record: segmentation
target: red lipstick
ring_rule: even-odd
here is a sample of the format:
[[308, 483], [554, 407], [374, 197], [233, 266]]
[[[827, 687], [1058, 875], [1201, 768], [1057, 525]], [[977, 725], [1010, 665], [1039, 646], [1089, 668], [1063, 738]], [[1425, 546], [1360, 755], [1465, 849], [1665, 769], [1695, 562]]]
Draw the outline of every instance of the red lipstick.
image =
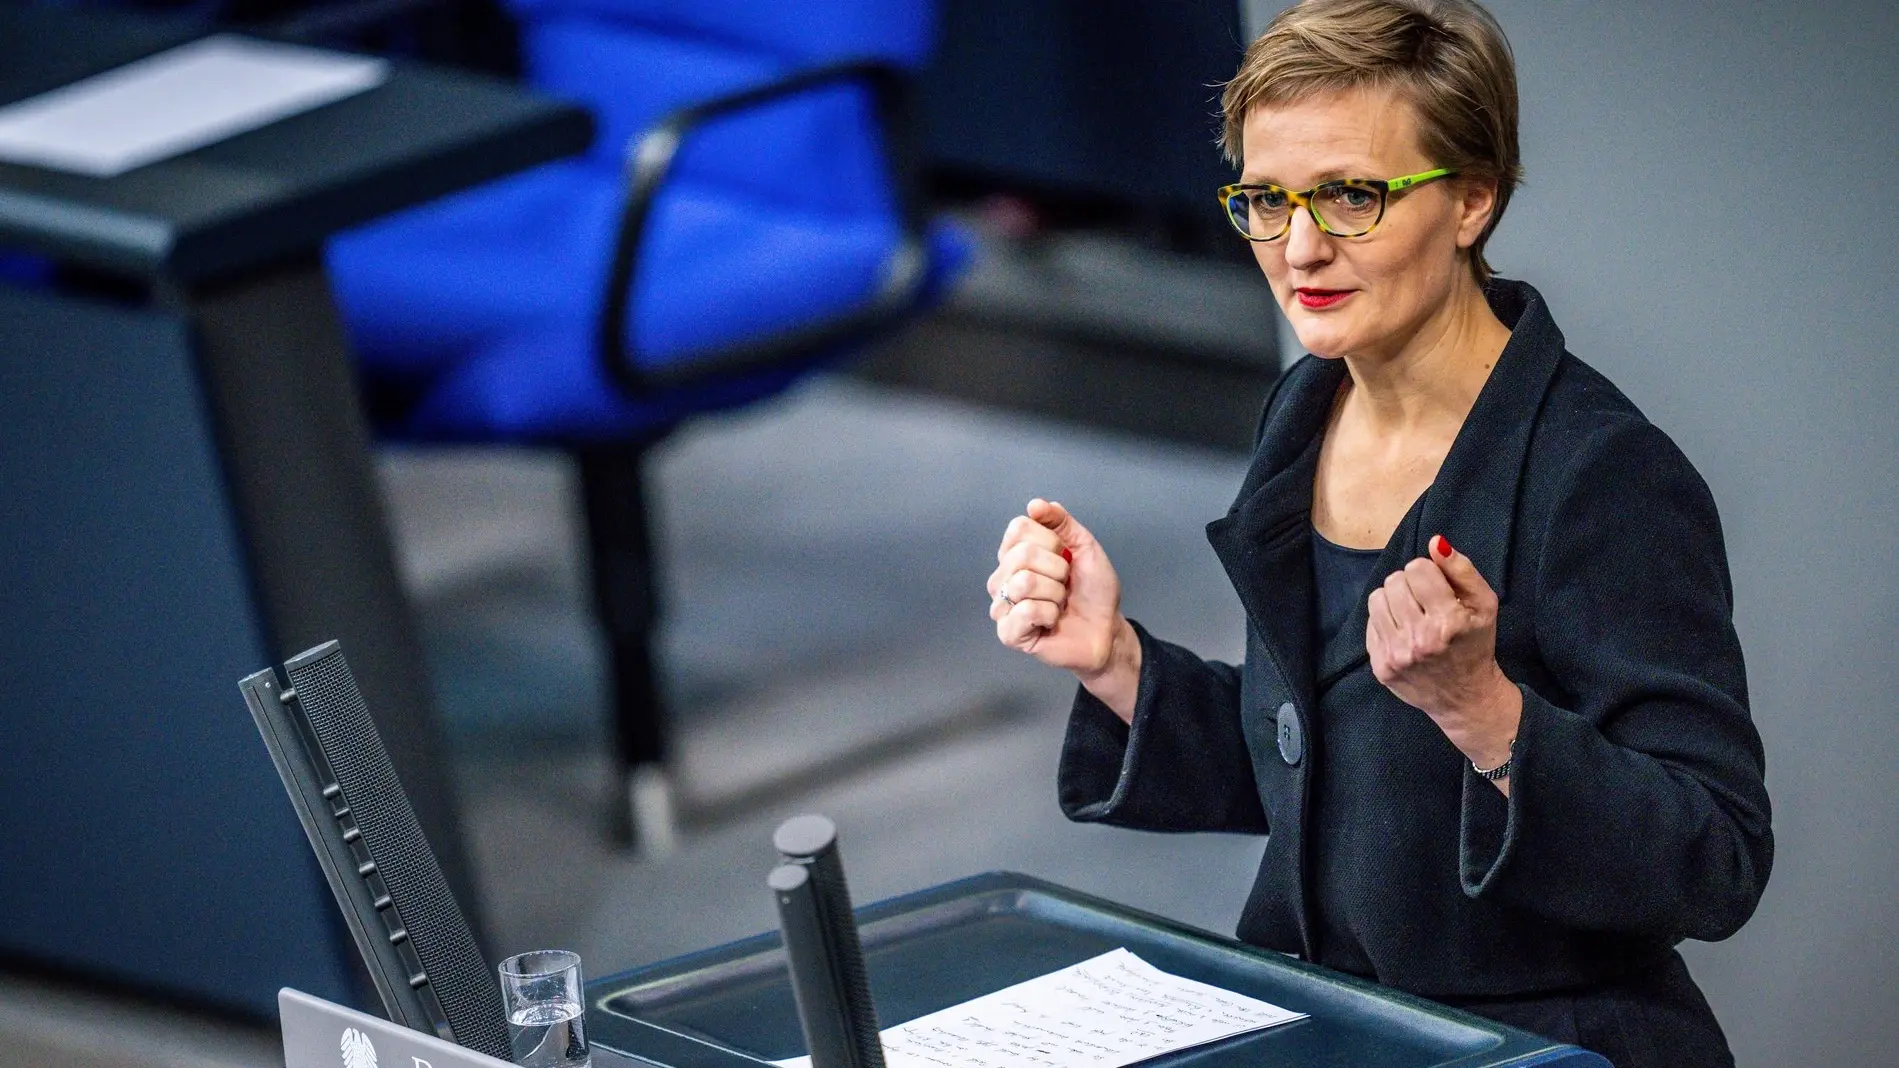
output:
[[1353, 294], [1352, 290], [1333, 290], [1313, 288], [1298, 288], [1296, 294], [1302, 307], [1316, 310], [1336, 306]]

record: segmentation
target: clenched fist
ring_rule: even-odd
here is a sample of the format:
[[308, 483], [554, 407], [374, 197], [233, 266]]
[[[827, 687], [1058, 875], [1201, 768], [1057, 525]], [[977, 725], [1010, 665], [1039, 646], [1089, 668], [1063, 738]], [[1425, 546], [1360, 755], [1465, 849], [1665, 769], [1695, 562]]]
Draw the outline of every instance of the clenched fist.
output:
[[988, 578], [989, 612], [1000, 642], [1052, 666], [1067, 669], [1123, 719], [1131, 721], [1139, 676], [1140, 654], [1137, 636], [1120, 611], [1120, 582], [1107, 556], [1092, 534], [1059, 504], [1037, 498], [1029, 502], [1024, 514], [1010, 521], [997, 552], [998, 565]]
[[1432, 537], [1428, 556], [1411, 561], [1369, 596], [1366, 644], [1374, 677], [1399, 698], [1429, 715], [1450, 741], [1478, 767], [1491, 768], [1508, 761], [1521, 715], [1521, 693], [1504, 675], [1495, 658], [1498, 598], [1468, 557], [1456, 552], [1442, 536]]

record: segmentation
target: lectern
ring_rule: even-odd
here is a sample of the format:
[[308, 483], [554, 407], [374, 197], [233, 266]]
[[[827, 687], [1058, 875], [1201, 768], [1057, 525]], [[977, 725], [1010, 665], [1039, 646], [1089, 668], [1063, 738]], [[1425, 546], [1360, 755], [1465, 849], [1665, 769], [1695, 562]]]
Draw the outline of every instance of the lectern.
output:
[[[1609, 1068], [1605, 1058], [1448, 1008], [1023, 875], [993, 872], [857, 909], [861, 943], [877, 1014], [886, 1026], [922, 1016], [1124, 946], [1159, 969], [1309, 1014], [1308, 1018], [1145, 1062], [1155, 1068], [1306, 1068], [1528, 1068]], [[688, 1068], [749, 1068], [805, 1052], [780, 938], [772, 933], [589, 983], [588, 1035], [596, 1046], [650, 1063]]]

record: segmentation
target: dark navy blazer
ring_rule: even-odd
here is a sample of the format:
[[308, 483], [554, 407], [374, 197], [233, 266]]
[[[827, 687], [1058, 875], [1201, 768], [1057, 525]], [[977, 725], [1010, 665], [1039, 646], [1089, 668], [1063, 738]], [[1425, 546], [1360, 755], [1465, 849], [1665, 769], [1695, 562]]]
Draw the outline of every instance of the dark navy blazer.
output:
[[1132, 728], [1082, 690], [1072, 713], [1061, 759], [1059, 799], [1070, 818], [1151, 830], [1268, 834], [1258, 876], [1237, 928], [1242, 940], [1358, 971], [1406, 991], [1453, 1000], [1588, 989], [1669, 961], [1678, 940], [1726, 938], [1751, 916], [1770, 873], [1772, 846], [1761, 742], [1750, 718], [1721, 530], [1709, 489], [1677, 447], [1604, 377], [1570, 354], [1541, 297], [1527, 284], [1496, 281], [1487, 294], [1512, 336], [1434, 480], [1391, 537], [1373, 582], [1420, 556], [1435, 532], [1468, 555], [1500, 597], [1497, 660], [1525, 698], [1508, 799], [1477, 775], [1431, 720], [1377, 683], [1367, 662], [1364, 602], [1326, 648], [1314, 649], [1309, 528], [1319, 439], [1345, 370], [1342, 361], [1306, 357], [1285, 373], [1268, 402], [1253, 463], [1229, 515], [1208, 525], [1208, 536], [1247, 611], [1247, 656], [1241, 667], [1212, 662], [1140, 630], [1144, 660]]

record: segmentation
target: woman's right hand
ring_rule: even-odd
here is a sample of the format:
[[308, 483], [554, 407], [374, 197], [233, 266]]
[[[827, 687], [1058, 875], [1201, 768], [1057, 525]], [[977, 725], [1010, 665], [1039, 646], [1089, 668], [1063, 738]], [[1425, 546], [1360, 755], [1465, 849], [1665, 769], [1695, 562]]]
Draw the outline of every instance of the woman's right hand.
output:
[[1138, 637], [1120, 611], [1121, 584], [1108, 557], [1094, 537], [1059, 504], [1037, 498], [1029, 502], [1025, 514], [1010, 521], [997, 552], [998, 566], [987, 581], [991, 614], [999, 641], [1044, 663], [1073, 672], [1086, 687], [1126, 721], [1131, 721], [1141, 659]]

